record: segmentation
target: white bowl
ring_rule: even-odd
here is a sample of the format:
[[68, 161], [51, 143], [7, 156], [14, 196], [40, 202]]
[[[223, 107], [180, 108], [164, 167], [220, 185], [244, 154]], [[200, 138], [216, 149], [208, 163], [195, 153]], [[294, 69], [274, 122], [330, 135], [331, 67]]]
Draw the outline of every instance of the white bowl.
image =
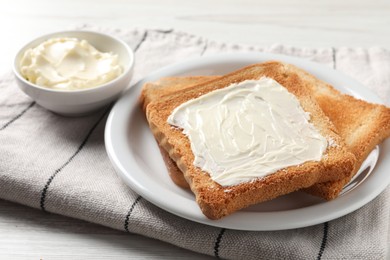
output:
[[[106, 105], [116, 99], [129, 84], [132, 77], [134, 62], [134, 53], [126, 43], [119, 39], [105, 34], [89, 31], [63, 31], [45, 35], [38, 38], [25, 45], [17, 54], [14, 60], [13, 69], [19, 88], [34, 100], [40, 105], [45, 108], [61, 115], [72, 116], [86, 115]], [[123, 73], [112, 81], [99, 86], [81, 90], [61, 90], [51, 89], [39, 86], [28, 81], [20, 74], [20, 61], [24, 53], [27, 49], [35, 47], [46, 40], [54, 37], [73, 37], [86, 40], [98, 50], [104, 52], [111, 52], [118, 55], [119, 62], [123, 69]]]

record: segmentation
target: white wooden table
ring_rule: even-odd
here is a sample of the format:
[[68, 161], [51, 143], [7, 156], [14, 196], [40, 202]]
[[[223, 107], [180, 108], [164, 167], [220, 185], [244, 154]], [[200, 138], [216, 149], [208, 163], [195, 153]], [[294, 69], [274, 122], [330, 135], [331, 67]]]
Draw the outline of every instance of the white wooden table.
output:
[[[10, 71], [13, 56], [20, 46], [31, 39], [44, 33], [71, 28], [85, 23], [110, 27], [128, 28], [133, 26], [155, 28], [172, 28], [203, 36], [210, 39], [229, 42], [252, 43], [267, 45], [278, 42], [295, 46], [324, 47], [336, 46], [382, 46], [390, 48], [390, 0], [331, 0], [327, 1], [295, 0], [247, 0], [237, 1], [231, 0], [221, 1], [199, 0], [195, 1], [121, 0], [71, 0], [63, 1], [41, 0], [0, 0], [0, 74]], [[197, 259], [207, 257], [158, 241], [140, 236], [128, 234], [81, 221], [42, 212], [0, 200], [0, 259], [105, 259], [109, 258], [122, 259], [172, 259], [176, 258]]]

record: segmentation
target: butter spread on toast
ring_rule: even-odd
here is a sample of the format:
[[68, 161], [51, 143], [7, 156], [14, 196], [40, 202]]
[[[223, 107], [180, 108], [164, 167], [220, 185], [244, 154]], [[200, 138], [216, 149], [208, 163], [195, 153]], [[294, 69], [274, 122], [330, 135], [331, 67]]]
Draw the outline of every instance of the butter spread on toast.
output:
[[275, 80], [265, 77], [258, 80], [246, 80], [221, 89], [215, 90], [199, 97], [188, 101], [176, 107], [168, 118], [168, 123], [182, 129], [184, 134], [188, 136], [194, 156], [194, 165], [209, 173], [212, 179], [224, 187], [250, 181], [254, 179], [264, 177], [286, 167], [297, 165], [310, 161], [320, 161], [328, 145], [327, 141], [310, 122], [310, 114], [304, 111], [297, 98]]

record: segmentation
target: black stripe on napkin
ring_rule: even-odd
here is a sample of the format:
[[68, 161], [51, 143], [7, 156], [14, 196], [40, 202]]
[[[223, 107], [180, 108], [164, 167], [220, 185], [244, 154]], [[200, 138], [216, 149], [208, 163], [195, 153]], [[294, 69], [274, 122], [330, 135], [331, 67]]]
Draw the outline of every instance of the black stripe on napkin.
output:
[[216, 239], [214, 247], [214, 256], [218, 258], [219, 258], [219, 253], [220, 243], [224, 234], [226, 230], [225, 228], [222, 228]]
[[162, 30], [156, 29], [155, 31], [159, 33], [165, 34], [169, 34], [173, 32], [174, 30], [175, 29]]
[[6, 128], [22, 116], [32, 107], [35, 105], [35, 101], [33, 102], [31, 102], [27, 108], [26, 108], [13, 118], [5, 124], [0, 128], [0, 131], [5, 129]]
[[139, 49], [143, 42], [145, 42], [146, 39], [148, 35], [148, 32], [147, 29], [143, 35], [142, 39], [141, 40], [138, 44], [134, 49], [134, 53], [135, 52]]
[[317, 256], [317, 260], [321, 260], [322, 256], [326, 246], [328, 237], [328, 230], [329, 226], [328, 222], [326, 222], [324, 223], [323, 232], [323, 236], [322, 241], [321, 243], [319, 252]]
[[332, 49], [332, 53], [333, 65], [333, 69], [336, 69], [336, 50], [333, 46]]
[[200, 54], [200, 56], [203, 56], [206, 51], [208, 47], [208, 42], [207, 39], [202, 50]]
[[111, 105], [110, 105], [107, 110], [104, 111], [104, 112], [94, 125], [93, 125], [80, 145], [73, 155], [60, 167], [54, 171], [54, 173], [50, 176], [41, 192], [40, 203], [40, 207], [42, 211], [46, 211], [45, 207], [45, 203], [47, 192], [48, 189], [53, 180], [56, 176], [59, 173], [77, 156], [84, 147], [87, 142], [92, 134], [93, 132], [99, 124], [105, 117], [110, 110], [111, 109]]
[[7, 104], [1, 104], [0, 107], [3, 107], [10, 108], [23, 106], [23, 107], [28, 104], [29, 106], [31, 103], [30, 101], [26, 101], [26, 102], [15, 103]]
[[125, 218], [124, 228], [126, 232], [130, 232], [128, 228], [129, 224], [130, 215], [131, 215], [135, 207], [142, 198], [140, 195], [139, 195], [133, 203], [130, 208], [130, 209]]

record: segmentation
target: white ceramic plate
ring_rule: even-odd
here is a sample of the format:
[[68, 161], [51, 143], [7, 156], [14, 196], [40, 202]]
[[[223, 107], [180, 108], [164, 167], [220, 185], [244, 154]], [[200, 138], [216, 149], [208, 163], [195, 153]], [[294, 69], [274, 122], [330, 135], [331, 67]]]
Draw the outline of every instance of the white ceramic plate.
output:
[[209, 220], [203, 215], [195, 201], [193, 194], [175, 185], [169, 177], [157, 145], [148, 127], [143, 114], [139, 108], [137, 102], [141, 87], [145, 82], [153, 81], [165, 76], [200, 75], [221, 75], [250, 64], [271, 60], [278, 60], [294, 64], [313, 74], [344, 92], [372, 102], [381, 103], [380, 99], [365, 87], [336, 71], [324, 66], [304, 60], [275, 54], [232, 54], [207, 57], [172, 65], [164, 68], [151, 74], [127, 91], [112, 109], [107, 122], [105, 132], [105, 143], [108, 154], [119, 176], [135, 191], [146, 199], [159, 207], [184, 218], [209, 225], [233, 229], [258, 231], [263, 230], [279, 230], [303, 227], [321, 223], [343, 216], [361, 207], [376, 197], [390, 183], [390, 174], [386, 174], [390, 169], [390, 139], [372, 152], [361, 169], [361, 173], [346, 187], [340, 197], [330, 202], [326, 202], [301, 192], [296, 192], [271, 201], [259, 204], [240, 211], [217, 221]]

